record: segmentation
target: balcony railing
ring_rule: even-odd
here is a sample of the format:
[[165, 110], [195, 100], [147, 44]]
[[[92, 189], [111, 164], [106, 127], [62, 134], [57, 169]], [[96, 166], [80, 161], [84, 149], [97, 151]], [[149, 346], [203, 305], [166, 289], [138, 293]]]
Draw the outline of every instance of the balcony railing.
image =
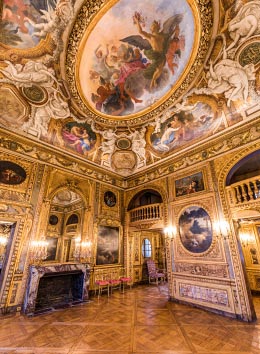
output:
[[257, 176], [250, 178], [233, 184], [227, 187], [227, 188], [230, 204], [233, 205], [243, 204], [252, 202], [259, 198], [260, 198], [260, 176]]
[[156, 221], [162, 219], [162, 214], [163, 216], [162, 209], [162, 204], [157, 203], [159, 204], [151, 204], [144, 206], [139, 207], [134, 209], [130, 211], [130, 221], [131, 223], [143, 221]]

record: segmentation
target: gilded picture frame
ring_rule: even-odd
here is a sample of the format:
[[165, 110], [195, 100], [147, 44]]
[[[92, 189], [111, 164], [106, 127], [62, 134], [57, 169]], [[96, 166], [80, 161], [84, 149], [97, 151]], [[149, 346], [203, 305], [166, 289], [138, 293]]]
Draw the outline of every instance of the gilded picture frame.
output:
[[119, 264], [120, 252], [119, 253], [120, 245], [120, 231], [119, 227], [115, 226], [111, 226], [99, 225], [98, 228], [97, 240], [96, 257], [96, 265], [100, 266], [107, 265], [112, 265]]
[[205, 182], [204, 173], [201, 171], [195, 173], [176, 180], [174, 182], [174, 194], [176, 198], [183, 197], [188, 195], [192, 195], [195, 193], [201, 192], [205, 191]]

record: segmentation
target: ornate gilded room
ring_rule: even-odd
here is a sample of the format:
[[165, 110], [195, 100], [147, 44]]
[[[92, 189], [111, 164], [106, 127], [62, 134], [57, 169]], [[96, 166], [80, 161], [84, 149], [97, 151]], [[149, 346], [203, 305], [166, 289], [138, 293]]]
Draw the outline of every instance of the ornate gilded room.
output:
[[33, 354], [136, 353], [232, 353], [260, 353], [260, 170], [260, 0], [31, 0], [2, 0], [1, 4], [0, 47], [0, 354], [13, 353]]

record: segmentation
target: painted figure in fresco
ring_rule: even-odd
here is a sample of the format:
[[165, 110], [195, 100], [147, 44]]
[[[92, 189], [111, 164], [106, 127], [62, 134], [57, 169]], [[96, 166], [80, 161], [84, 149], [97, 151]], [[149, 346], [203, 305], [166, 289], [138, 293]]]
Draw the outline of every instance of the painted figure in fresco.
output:
[[143, 97], [147, 94], [156, 89], [157, 90], [167, 85], [170, 77], [178, 66], [178, 62], [185, 45], [184, 37], [180, 33], [180, 24], [184, 15], [178, 14], [173, 16], [166, 20], [161, 28], [159, 21], [153, 21], [150, 33], [143, 30], [141, 26], [145, 26], [145, 22], [140, 13], [136, 12], [133, 17], [134, 22], [140, 35], [133, 35], [120, 39], [120, 44], [115, 43], [106, 44], [105, 48], [100, 45], [95, 49], [93, 59], [93, 65], [89, 72], [89, 78], [95, 82], [96, 91], [91, 93], [91, 99], [97, 110], [106, 114], [117, 116], [133, 113], [137, 105], [148, 104], [143, 102]]
[[191, 194], [197, 192], [199, 189], [199, 184], [197, 180], [193, 179], [190, 183], [187, 190], [187, 194]]
[[175, 138], [175, 132], [177, 132], [181, 127], [180, 123], [178, 122], [178, 118], [175, 114], [172, 121], [168, 123], [167, 128], [163, 134], [161, 138], [161, 144], [166, 145], [170, 144]]
[[69, 146], [74, 148], [78, 153], [82, 154], [87, 155], [88, 153], [93, 147], [95, 143], [94, 132], [91, 136], [87, 129], [74, 123], [75, 124], [70, 127], [70, 125], [65, 125], [65, 129], [62, 130], [62, 136], [64, 140]]
[[29, 5], [27, 4], [22, 0], [4, 0], [4, 6], [2, 14], [2, 21], [5, 21], [11, 23], [15, 26], [17, 26], [17, 33], [19, 29], [22, 33], [28, 33], [28, 29], [25, 24], [26, 14], [27, 14], [29, 9]]
[[117, 48], [113, 45], [110, 51], [108, 44], [106, 48], [106, 51], [102, 50], [101, 46], [98, 46], [95, 52], [96, 60], [93, 69], [89, 71], [91, 79], [99, 80], [100, 86], [97, 88], [96, 93], [92, 93], [91, 98], [97, 109], [108, 114], [116, 116], [120, 115], [125, 112], [132, 112], [134, 108], [134, 103], [139, 103], [143, 100], [139, 100], [134, 93], [131, 85], [126, 84], [128, 77], [132, 75], [140, 70], [146, 68], [141, 58], [141, 54], [138, 49], [134, 50], [126, 45], [122, 44]]
[[[121, 40], [144, 50], [145, 55], [150, 61], [150, 65], [145, 69], [144, 74], [145, 77], [150, 80], [150, 89], [157, 88], [157, 81], [161, 75], [166, 62], [166, 55], [171, 67], [171, 71], [173, 68], [170, 58], [179, 53], [180, 54], [178, 45], [176, 45], [177, 41], [177, 37], [174, 38], [175, 42], [171, 42], [175, 34], [179, 34], [179, 25], [183, 18], [183, 15], [179, 14], [173, 16], [164, 22], [162, 30], [159, 21], [154, 20], [150, 28], [151, 32], [147, 32], [142, 29], [142, 23], [144, 26], [144, 21], [140, 13], [136, 12], [133, 18], [134, 22], [137, 26], [139, 32], [142, 36], [130, 36]], [[171, 48], [171, 52], [168, 52], [170, 44], [176, 43]]]
[[180, 137], [181, 136], [181, 132], [183, 132], [183, 125], [178, 116], [175, 114], [172, 118], [172, 120], [168, 122], [167, 127], [160, 138], [155, 141], [154, 144], [158, 150], [164, 152], [169, 151], [172, 146], [172, 144], [176, 142]]

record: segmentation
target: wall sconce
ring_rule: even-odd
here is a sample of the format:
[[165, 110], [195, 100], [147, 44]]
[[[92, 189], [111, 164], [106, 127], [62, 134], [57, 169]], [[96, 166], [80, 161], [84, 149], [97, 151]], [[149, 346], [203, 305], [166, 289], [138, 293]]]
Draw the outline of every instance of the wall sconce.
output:
[[5, 246], [7, 245], [8, 241], [8, 237], [6, 235], [2, 234], [0, 234], [0, 246], [6, 247]]
[[225, 220], [221, 219], [223, 220], [216, 221], [214, 224], [214, 228], [216, 232], [217, 236], [218, 238], [219, 236], [225, 240], [229, 238], [230, 232], [230, 227], [229, 223]]
[[80, 262], [90, 262], [91, 258], [91, 254], [92, 242], [90, 241], [81, 241], [80, 237], [77, 237], [75, 241], [75, 248], [74, 253], [73, 255], [76, 260]]
[[164, 228], [164, 233], [166, 238], [171, 239], [172, 239], [176, 236], [177, 232], [176, 226], [174, 226], [170, 225], [172, 226], [168, 226]]
[[74, 251], [73, 256], [75, 260], [80, 261], [80, 252], [81, 238], [79, 237], [78, 236], [75, 240], [75, 247]]
[[245, 232], [240, 232], [239, 235], [241, 243], [242, 246], [244, 247], [249, 246], [247, 245], [253, 241], [253, 238], [249, 233]]
[[85, 242], [81, 242], [81, 247], [80, 256], [82, 260], [83, 261], [90, 262], [91, 258], [91, 254], [92, 242], [90, 241], [83, 241]]
[[30, 260], [32, 264], [39, 264], [48, 257], [47, 256], [48, 243], [46, 240], [42, 239], [40, 240], [34, 240], [31, 242], [30, 249]]

